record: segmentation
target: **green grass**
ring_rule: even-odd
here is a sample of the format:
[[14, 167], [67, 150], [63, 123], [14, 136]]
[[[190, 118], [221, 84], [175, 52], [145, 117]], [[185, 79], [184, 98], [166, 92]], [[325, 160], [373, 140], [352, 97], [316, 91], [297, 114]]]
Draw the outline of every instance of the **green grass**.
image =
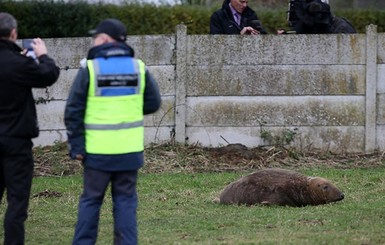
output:
[[[236, 172], [218, 173], [160, 173], [140, 174], [138, 186], [139, 201], [138, 216], [139, 244], [350, 244], [385, 244], [385, 202], [384, 198], [385, 188], [385, 168], [359, 169], [325, 169], [309, 168], [300, 172], [308, 175], [325, 177], [330, 179], [345, 192], [345, 200], [333, 204], [300, 208], [283, 207], [241, 206], [229, 206], [217, 204], [215, 200], [224, 186], [242, 175]], [[28, 219], [26, 223], [26, 244], [71, 244], [77, 213], [78, 198], [81, 192], [82, 184], [81, 175], [58, 177], [39, 177], [34, 179]], [[112, 244], [112, 227], [111, 198], [108, 194], [102, 209], [99, 230], [98, 244]], [[37, 194], [46, 192], [54, 192], [62, 195], [48, 197]], [[4, 215], [5, 206], [3, 202], [0, 206], [0, 218]], [[4, 236], [1, 228], [0, 239]]]

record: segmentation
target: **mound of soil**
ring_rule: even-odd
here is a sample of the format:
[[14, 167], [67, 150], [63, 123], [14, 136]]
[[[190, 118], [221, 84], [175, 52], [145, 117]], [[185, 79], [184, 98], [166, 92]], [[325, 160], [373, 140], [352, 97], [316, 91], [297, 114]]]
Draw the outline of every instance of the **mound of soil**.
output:
[[[353, 168], [368, 168], [384, 166], [384, 159], [383, 152], [376, 152], [372, 154], [336, 154], [329, 152], [299, 152], [292, 149], [281, 146], [274, 146], [249, 148], [241, 144], [230, 144], [226, 146], [214, 148], [202, 147], [198, 145], [182, 145], [166, 143], [165, 144], [151, 145], [145, 149], [145, 165], [140, 171], [146, 173], [171, 172], [199, 172], [248, 171], [264, 168], [278, 167], [296, 169], [302, 169], [310, 167]], [[69, 159], [66, 143], [58, 143], [52, 146], [38, 147], [34, 148], [35, 165], [35, 176], [55, 176], [72, 175], [81, 172], [82, 168], [81, 162]]]

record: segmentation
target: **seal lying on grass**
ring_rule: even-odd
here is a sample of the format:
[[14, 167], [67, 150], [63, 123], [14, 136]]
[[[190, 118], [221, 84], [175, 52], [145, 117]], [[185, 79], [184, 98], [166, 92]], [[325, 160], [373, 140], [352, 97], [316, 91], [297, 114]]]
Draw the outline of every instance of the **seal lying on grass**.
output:
[[294, 171], [281, 169], [263, 169], [242, 177], [238, 180], [231, 183], [225, 187], [220, 196], [220, 203], [225, 204], [239, 204], [253, 205], [257, 204], [268, 205], [275, 205], [299, 207], [310, 205], [319, 205], [339, 201], [344, 198], [344, 193], [342, 192], [328, 180], [320, 177], [308, 177]]

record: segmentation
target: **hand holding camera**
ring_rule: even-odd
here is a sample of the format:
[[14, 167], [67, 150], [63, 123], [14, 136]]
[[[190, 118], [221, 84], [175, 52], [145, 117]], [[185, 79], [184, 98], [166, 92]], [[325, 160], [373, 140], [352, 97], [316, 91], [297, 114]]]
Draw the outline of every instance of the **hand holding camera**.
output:
[[36, 59], [36, 58], [41, 56], [42, 55], [47, 54], [47, 49], [45, 44], [43, 40], [39, 38], [34, 38], [36, 39], [25, 39], [22, 41], [22, 45], [23, 47], [26, 51], [26, 55], [28, 56]]
[[247, 26], [243, 28], [240, 34], [242, 35], [245, 34], [253, 35], [257, 35], [263, 33], [261, 34], [266, 34], [266, 33], [263, 29], [260, 21], [255, 19], [248, 21]]
[[260, 32], [249, 26], [246, 26], [248, 27], [244, 27], [241, 31], [240, 34], [242, 35], [246, 34], [251, 35], [256, 35], [260, 34]]

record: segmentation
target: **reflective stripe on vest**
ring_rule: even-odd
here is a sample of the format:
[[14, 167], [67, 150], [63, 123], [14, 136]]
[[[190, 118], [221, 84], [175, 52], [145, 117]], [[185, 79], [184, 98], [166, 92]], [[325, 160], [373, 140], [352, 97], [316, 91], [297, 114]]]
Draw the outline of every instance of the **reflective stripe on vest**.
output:
[[86, 146], [87, 153], [98, 154], [123, 154], [135, 152], [139, 152], [144, 150], [143, 97], [145, 86], [145, 66], [142, 61], [129, 57], [118, 56], [120, 57], [98, 58], [87, 61], [90, 79], [85, 118]]
[[113, 125], [109, 124], [86, 124], [85, 127], [86, 129], [105, 130], [114, 130], [132, 128], [144, 126], [143, 121], [137, 121], [139, 122], [127, 123], [122, 123]]

